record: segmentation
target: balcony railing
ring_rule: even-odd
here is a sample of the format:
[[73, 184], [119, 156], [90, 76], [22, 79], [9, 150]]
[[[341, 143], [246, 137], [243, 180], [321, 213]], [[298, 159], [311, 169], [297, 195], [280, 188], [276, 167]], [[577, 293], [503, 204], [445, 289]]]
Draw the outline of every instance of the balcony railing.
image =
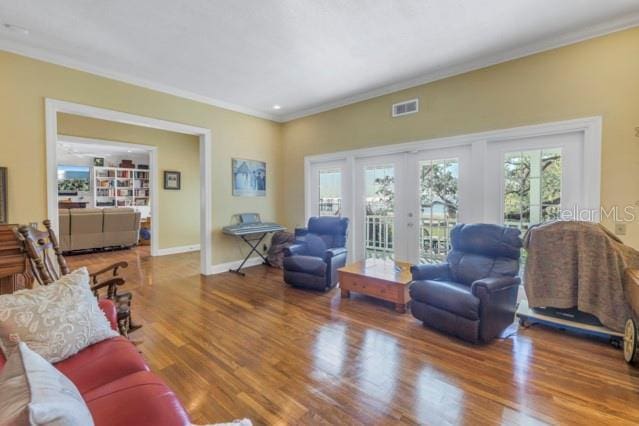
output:
[[[457, 223], [450, 219], [433, 219], [425, 217], [420, 220], [419, 232], [420, 238], [420, 263], [436, 263], [444, 260], [450, 248], [450, 230]], [[394, 226], [394, 216], [390, 215], [367, 215], [365, 227], [365, 246], [367, 258], [386, 258], [390, 259], [394, 258], [393, 232]]]
[[341, 199], [337, 198], [331, 199], [320, 199], [319, 206], [319, 216], [339, 216], [341, 213]]
[[367, 258], [393, 258], [394, 249], [393, 240], [394, 216], [386, 215], [367, 215], [365, 226], [365, 246]]
[[420, 263], [438, 263], [444, 261], [451, 248], [450, 241], [450, 231], [457, 222], [450, 218], [439, 219], [421, 218], [420, 225]]

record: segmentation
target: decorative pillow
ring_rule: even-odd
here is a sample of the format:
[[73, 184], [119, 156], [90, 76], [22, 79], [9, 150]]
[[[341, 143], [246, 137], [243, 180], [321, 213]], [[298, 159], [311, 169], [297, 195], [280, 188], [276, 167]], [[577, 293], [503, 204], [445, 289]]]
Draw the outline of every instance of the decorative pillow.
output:
[[93, 425], [93, 419], [80, 393], [72, 382], [38, 354], [30, 350], [25, 343], [20, 342], [7, 361], [0, 375], [0, 389], [2, 389], [2, 398], [0, 398], [0, 425], [29, 425], [76, 426]]
[[90, 289], [88, 270], [81, 268], [48, 285], [29, 290], [22, 290], [9, 295], [0, 295], [0, 346], [7, 359], [17, 341], [25, 342], [30, 348], [48, 361], [53, 363], [66, 359], [88, 346], [98, 342], [118, 335], [111, 327], [104, 313], [99, 307], [96, 299]]

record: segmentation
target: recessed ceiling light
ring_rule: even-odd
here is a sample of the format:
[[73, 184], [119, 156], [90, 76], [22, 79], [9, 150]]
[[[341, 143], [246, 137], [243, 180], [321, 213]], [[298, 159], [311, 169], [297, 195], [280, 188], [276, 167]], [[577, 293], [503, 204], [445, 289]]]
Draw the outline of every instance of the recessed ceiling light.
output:
[[130, 150], [127, 150], [128, 153], [132, 153], [134, 151]]
[[277, 110], [281, 109], [281, 106], [279, 105], [273, 105], [273, 109]]
[[16, 25], [5, 23], [3, 23], [2, 26], [5, 29], [12, 32], [17, 33], [24, 35], [28, 35], [30, 31], [26, 28]]

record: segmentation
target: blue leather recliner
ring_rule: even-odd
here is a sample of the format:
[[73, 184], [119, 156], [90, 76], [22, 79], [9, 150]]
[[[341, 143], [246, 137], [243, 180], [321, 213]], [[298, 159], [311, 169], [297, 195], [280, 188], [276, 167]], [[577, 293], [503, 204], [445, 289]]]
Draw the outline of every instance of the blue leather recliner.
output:
[[349, 220], [345, 218], [334, 217], [313, 217], [309, 219], [308, 228], [297, 228], [295, 232], [296, 242], [284, 251], [285, 257], [283, 263], [285, 283], [295, 286], [325, 291], [334, 287], [338, 281], [337, 269], [345, 265], [347, 256], [346, 243]]
[[514, 320], [518, 289], [520, 283], [519, 272], [519, 261], [522, 242], [519, 229], [490, 224], [458, 224], [450, 232], [452, 248], [448, 255], [446, 263], [416, 265], [411, 268], [413, 282], [410, 287], [411, 309], [413, 316], [429, 326], [474, 343], [487, 342], [502, 333]]

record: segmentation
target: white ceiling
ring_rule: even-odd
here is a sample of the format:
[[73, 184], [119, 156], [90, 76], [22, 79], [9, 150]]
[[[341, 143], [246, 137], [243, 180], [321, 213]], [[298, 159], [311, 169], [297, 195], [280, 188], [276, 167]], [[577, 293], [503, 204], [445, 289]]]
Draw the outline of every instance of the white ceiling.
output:
[[255, 115], [282, 121], [335, 107], [480, 67], [639, 24], [639, 0], [271, 0], [133, 0], [0, 0], [0, 21], [29, 29], [28, 35], [0, 27], [0, 48], [20, 53]]
[[135, 164], [149, 164], [149, 155], [148, 150], [132, 147], [127, 147], [112, 145], [108, 145], [101, 143], [85, 143], [65, 140], [65, 136], [59, 134], [59, 140], [57, 144], [57, 161], [59, 165], [88, 165], [93, 164], [93, 158], [98, 157], [105, 158], [105, 165], [111, 163], [118, 164], [121, 158], [131, 159]]

